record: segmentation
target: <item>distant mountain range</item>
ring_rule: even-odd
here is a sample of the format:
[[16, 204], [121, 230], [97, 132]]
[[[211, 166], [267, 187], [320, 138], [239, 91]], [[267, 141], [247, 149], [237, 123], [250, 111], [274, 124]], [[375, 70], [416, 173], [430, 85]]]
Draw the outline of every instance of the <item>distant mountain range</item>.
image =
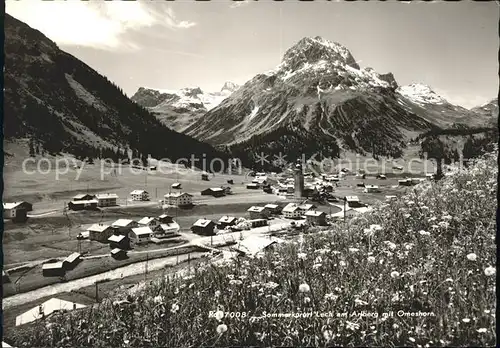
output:
[[198, 120], [207, 112], [218, 106], [221, 102], [239, 88], [237, 84], [230, 82], [226, 82], [220, 91], [207, 93], [203, 91], [198, 87], [190, 88], [185, 88], [177, 91], [152, 89], [153, 88], [140, 87], [131, 99], [140, 105], [148, 108], [162, 123], [175, 130], [181, 132]]
[[492, 117], [486, 113], [482, 113], [451, 104], [424, 85], [416, 84], [400, 87], [391, 73], [381, 74], [370, 68], [360, 68], [347, 48], [337, 43], [316, 37], [302, 39], [286, 52], [281, 63], [274, 70], [257, 75], [224, 100], [220, 105], [209, 111], [183, 131], [189, 135], [217, 146], [225, 147], [237, 155], [256, 155], [262, 152], [272, 154], [281, 152], [288, 155], [299, 153], [310, 155], [317, 153], [329, 156], [336, 156], [343, 150], [365, 154], [401, 156], [409, 139], [435, 128], [446, 128], [458, 123], [471, 127], [477, 127], [490, 123]]
[[128, 98], [122, 90], [84, 63], [71, 55], [59, 49], [57, 45], [40, 32], [31, 28], [24, 23], [6, 14], [5, 19], [5, 46], [4, 135], [5, 139], [28, 138], [33, 139], [49, 152], [55, 153], [63, 151], [83, 155], [93, 156], [102, 148], [128, 148], [158, 158], [169, 158], [173, 160], [194, 155], [201, 158], [204, 153], [208, 160], [213, 157], [228, 158], [225, 154], [204, 143], [165, 127], [154, 115]]

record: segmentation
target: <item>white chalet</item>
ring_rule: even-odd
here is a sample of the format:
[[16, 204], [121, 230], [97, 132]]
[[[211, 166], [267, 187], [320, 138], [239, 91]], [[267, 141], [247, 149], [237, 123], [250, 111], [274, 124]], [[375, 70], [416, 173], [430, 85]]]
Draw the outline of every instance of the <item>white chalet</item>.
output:
[[145, 217], [141, 219], [138, 222], [139, 227], [144, 227], [146, 226], [152, 229], [153, 230], [159, 226], [160, 224], [160, 222], [158, 218], [152, 217]]
[[180, 206], [187, 206], [192, 204], [192, 198], [193, 196], [187, 193], [169, 193], [164, 195], [164, 203], [169, 205]]
[[302, 212], [299, 208], [297, 204], [293, 203], [289, 203], [288, 205], [283, 208], [282, 213], [285, 218], [293, 219], [300, 218], [302, 214]]
[[130, 193], [132, 201], [148, 201], [149, 199], [149, 194], [147, 191], [143, 190], [135, 190]]
[[118, 195], [116, 194], [112, 194], [109, 193], [105, 194], [97, 194], [96, 197], [97, 202], [99, 207], [116, 206], [117, 204]]
[[147, 226], [145, 226], [143, 227], [132, 228], [132, 230], [129, 235], [129, 238], [132, 244], [141, 244], [148, 243], [153, 235], [153, 231]]

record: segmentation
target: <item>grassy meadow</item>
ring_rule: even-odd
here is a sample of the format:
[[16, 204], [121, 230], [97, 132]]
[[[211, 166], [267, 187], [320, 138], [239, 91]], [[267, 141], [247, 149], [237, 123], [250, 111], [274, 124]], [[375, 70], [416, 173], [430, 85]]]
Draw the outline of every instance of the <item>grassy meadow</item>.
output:
[[253, 259], [236, 259], [200, 267], [191, 275], [158, 279], [132, 296], [130, 305], [114, 306], [112, 298], [93, 307], [65, 314], [57, 314], [43, 321], [11, 329], [3, 334], [17, 347], [59, 346], [116, 347], [267, 346], [411, 346], [418, 347], [441, 346], [494, 346], [496, 341], [496, 267], [495, 220], [498, 170], [495, 153], [478, 160], [470, 168], [435, 183], [427, 182], [412, 188], [397, 200], [388, 204], [378, 203], [371, 212], [349, 221], [348, 225], [333, 226], [327, 232], [303, 234], [292, 241], [278, 245], [272, 250]]

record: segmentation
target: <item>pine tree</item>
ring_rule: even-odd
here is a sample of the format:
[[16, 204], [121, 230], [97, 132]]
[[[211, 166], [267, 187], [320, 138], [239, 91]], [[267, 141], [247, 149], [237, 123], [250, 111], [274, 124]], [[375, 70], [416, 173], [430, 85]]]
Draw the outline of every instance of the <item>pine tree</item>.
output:
[[29, 155], [30, 157], [34, 157], [35, 153], [33, 141], [32, 137], [29, 142]]

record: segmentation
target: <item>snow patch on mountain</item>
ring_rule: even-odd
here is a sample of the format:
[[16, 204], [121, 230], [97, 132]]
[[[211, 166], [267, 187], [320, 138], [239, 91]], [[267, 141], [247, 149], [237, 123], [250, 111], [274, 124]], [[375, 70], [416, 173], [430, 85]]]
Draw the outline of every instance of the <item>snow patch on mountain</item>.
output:
[[403, 96], [413, 102], [421, 105], [430, 104], [446, 104], [447, 102], [446, 100], [434, 92], [429, 86], [422, 84], [409, 84], [411, 85], [403, 86], [399, 87], [396, 91]]
[[[176, 109], [184, 109], [194, 111], [201, 109], [208, 111], [218, 106], [218, 105], [240, 87], [236, 84], [231, 82], [226, 82], [219, 92], [205, 92], [198, 87], [190, 87], [177, 90], [143, 87], [138, 90], [145, 90], [153, 93], [157, 92], [162, 95], [161, 102], [154, 106], [155, 109], [161, 109], [161, 107], [170, 107]], [[133, 101], [136, 98], [132, 97]]]
[[257, 114], [259, 110], [259, 106], [255, 105], [252, 111], [248, 117], [249, 120], [253, 119]]

